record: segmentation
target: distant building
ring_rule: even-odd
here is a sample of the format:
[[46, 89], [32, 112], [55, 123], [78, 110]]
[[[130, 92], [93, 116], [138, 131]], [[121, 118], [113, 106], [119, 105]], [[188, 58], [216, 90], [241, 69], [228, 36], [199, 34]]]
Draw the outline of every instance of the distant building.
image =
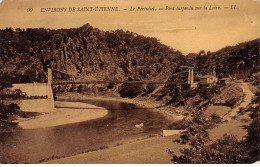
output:
[[231, 78], [221, 78], [223, 79], [219, 79], [219, 83], [222, 84], [227, 84], [231, 82]]
[[200, 84], [205, 85], [213, 85], [217, 83], [218, 82], [218, 78], [217, 78], [212, 75], [204, 75], [206, 76], [202, 76], [200, 79]]

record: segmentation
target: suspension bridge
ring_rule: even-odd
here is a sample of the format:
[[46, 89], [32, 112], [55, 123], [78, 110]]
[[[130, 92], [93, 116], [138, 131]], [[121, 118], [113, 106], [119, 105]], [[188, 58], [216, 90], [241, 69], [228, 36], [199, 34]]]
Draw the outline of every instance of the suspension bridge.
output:
[[53, 99], [53, 86], [63, 85], [67, 85], [88, 84], [105, 84], [109, 83], [114, 84], [146, 84], [175, 85], [180, 85], [189, 84], [192, 88], [193, 82], [193, 69], [189, 71], [188, 82], [177, 82], [165, 81], [167, 82], [161, 81], [151, 81], [147, 80], [141, 81], [132, 81], [104, 80], [98, 80], [80, 81], [76, 81], [72, 79], [69, 81], [63, 81], [59, 80], [53, 81], [53, 71], [55, 71], [59, 73], [71, 76], [75, 78], [77, 75], [69, 73], [52, 68], [48, 68], [48, 82], [46, 83], [33, 83], [13, 84], [12, 90], [19, 89], [28, 95], [28, 97], [34, 97], [32, 96], [39, 97], [46, 97], [50, 99]]

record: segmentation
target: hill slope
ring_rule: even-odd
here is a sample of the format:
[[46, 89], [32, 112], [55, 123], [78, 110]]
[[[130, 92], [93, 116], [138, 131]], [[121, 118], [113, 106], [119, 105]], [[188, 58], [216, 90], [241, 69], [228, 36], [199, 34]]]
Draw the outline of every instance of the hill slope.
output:
[[[110, 32], [104, 32], [87, 24], [79, 28], [73, 29], [47, 30], [45, 29], [30, 29], [22, 30], [18, 29], [14, 30], [10, 29], [0, 30], [0, 53], [1, 57], [0, 62], [0, 66], [4, 67], [3, 71], [11, 78], [13, 82], [42, 82], [46, 80], [46, 68], [50, 67], [73, 74], [97, 79], [126, 80], [133, 78], [136, 80], [141, 80], [146, 78], [151, 79], [155, 79], [159, 76], [164, 77], [173, 72], [183, 58], [181, 53], [173, 50], [162, 44], [156, 38], [149, 38], [129, 32], [118, 30]], [[65, 79], [69, 76], [54, 73], [56, 79]]]
[[242, 43], [235, 46], [229, 46], [222, 49], [216, 52], [210, 53], [209, 51], [205, 56], [205, 52], [203, 51], [200, 52], [197, 57], [197, 65], [199, 70], [203, 73], [212, 73], [212, 71], [215, 71], [217, 76], [220, 77], [226, 77], [230, 76], [234, 77], [238, 79], [242, 79], [248, 77], [254, 73], [258, 72], [259, 70], [260, 51], [259, 49], [260, 43], [260, 39], [258, 39], [251, 41]]

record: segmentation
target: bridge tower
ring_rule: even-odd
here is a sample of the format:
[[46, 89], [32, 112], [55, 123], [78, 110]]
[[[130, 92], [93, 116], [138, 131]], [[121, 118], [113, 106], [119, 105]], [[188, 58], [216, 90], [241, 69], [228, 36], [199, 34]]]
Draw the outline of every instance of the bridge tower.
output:
[[191, 72], [189, 68], [188, 73], [188, 79], [187, 84], [190, 84], [191, 82], [190, 78], [191, 80]]
[[194, 71], [193, 69], [189, 69], [188, 74], [188, 82], [186, 83], [191, 84], [195, 83], [194, 82], [194, 73], [193, 75]]
[[189, 84], [191, 88], [193, 88], [197, 87], [197, 83], [194, 83], [194, 70], [192, 67], [190, 70], [189, 68], [188, 79], [188, 84]]
[[54, 99], [52, 87], [52, 69], [50, 68], [48, 68], [48, 80], [47, 84], [48, 88], [48, 98], [50, 98], [53, 102], [53, 106], [54, 104]]
[[48, 68], [48, 85], [51, 86], [52, 82], [52, 69], [50, 68]]
[[193, 84], [194, 82], [194, 69], [192, 67], [191, 72], [190, 84]]

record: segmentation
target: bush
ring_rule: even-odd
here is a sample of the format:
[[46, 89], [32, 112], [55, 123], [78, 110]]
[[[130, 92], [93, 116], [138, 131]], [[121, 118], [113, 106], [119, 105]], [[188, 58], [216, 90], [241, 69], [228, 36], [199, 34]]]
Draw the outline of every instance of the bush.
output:
[[175, 122], [171, 123], [168, 127], [169, 130], [182, 130], [186, 128], [184, 125], [184, 121], [186, 120], [182, 120]]
[[248, 156], [249, 154], [250, 159], [250, 163], [252, 163], [260, 159], [260, 123], [260, 105], [258, 104], [255, 108], [251, 107], [246, 110], [252, 112], [250, 116], [253, 120], [251, 124], [247, 127], [247, 130], [248, 134], [246, 138], [247, 146]]
[[12, 103], [8, 105], [8, 108], [11, 110], [17, 110], [21, 108], [15, 103]]
[[147, 85], [145, 90], [147, 94], [148, 94], [152, 92], [156, 89], [156, 85], [153, 84], [149, 84]]
[[236, 138], [235, 136], [225, 134], [223, 137], [212, 144], [208, 145], [201, 145], [198, 147], [184, 148], [179, 151], [183, 154], [179, 156], [178, 156], [172, 151], [169, 152], [172, 157], [172, 162], [176, 163], [187, 164], [187, 163], [192, 164], [206, 164], [204, 163], [211, 164], [224, 164], [239, 163], [244, 162], [247, 158], [245, 154], [245, 145], [243, 142], [239, 142]]
[[12, 99], [25, 99], [27, 95], [25, 94], [27, 93], [23, 93], [20, 89], [11, 90], [7, 90], [6, 88], [6, 90], [1, 92], [0, 94], [0, 98], [3, 99], [9, 98]]
[[2, 103], [0, 103], [0, 120], [4, 121], [8, 121], [8, 120], [11, 115], [18, 114], [18, 110], [21, 108], [16, 104], [12, 103], [8, 105], [6, 105]]
[[198, 147], [197, 146], [209, 141], [209, 135], [207, 130], [210, 129], [212, 129], [215, 125], [215, 123], [205, 116], [202, 111], [192, 111], [191, 114], [192, 119], [184, 121], [183, 122], [183, 127], [187, 128], [185, 129], [187, 130], [183, 132], [180, 137], [181, 139], [179, 142], [179, 143], [184, 144], [188, 144], [194, 147]]
[[182, 93], [184, 97], [189, 98], [196, 96], [198, 93], [198, 89], [188, 89], [184, 91], [182, 92], [184, 93]]
[[203, 89], [202, 87], [200, 91], [199, 89], [199, 93], [200, 97], [206, 100], [210, 100], [213, 96], [213, 95], [210, 90], [209, 88], [203, 87]]
[[123, 84], [121, 90], [119, 92], [121, 97], [126, 97], [133, 98], [137, 96], [142, 93], [143, 89], [143, 85], [141, 84]]
[[214, 113], [214, 115], [213, 113], [210, 117], [211, 121], [217, 124], [222, 122], [222, 120], [220, 116]]
[[225, 104], [228, 106], [233, 108], [237, 103], [239, 100], [239, 98], [233, 98], [226, 100]]

